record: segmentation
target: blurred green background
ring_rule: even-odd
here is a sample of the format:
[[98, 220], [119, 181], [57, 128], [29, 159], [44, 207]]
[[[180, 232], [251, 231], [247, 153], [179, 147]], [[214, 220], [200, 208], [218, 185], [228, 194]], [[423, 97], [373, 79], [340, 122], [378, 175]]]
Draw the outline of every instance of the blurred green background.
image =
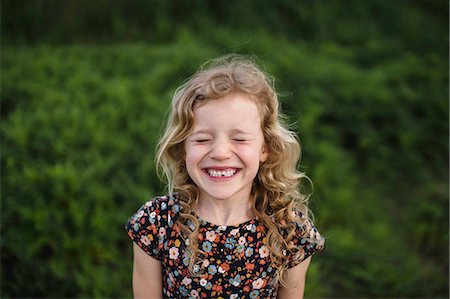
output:
[[314, 257], [308, 274], [306, 298], [448, 298], [449, 202], [448, 1], [435, 0], [321, 1], [234, 1], [168, 1], [44, 0], [24, 1], [2, 0], [1, 5], [1, 293], [1, 297], [106, 298], [131, 297], [132, 247], [123, 227], [129, 216], [154, 195], [164, 193], [164, 186], [157, 178], [153, 160], [156, 141], [174, 90], [206, 60], [231, 52], [256, 55], [261, 65], [275, 77], [283, 109], [298, 132], [303, 146], [301, 169], [315, 182], [311, 205], [316, 217], [316, 225], [327, 240], [325, 250]]

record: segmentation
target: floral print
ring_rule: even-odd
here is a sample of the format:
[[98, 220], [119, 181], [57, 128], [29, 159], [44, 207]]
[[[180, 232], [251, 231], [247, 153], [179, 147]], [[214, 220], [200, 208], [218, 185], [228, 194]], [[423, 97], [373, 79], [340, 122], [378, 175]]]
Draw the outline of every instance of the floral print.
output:
[[[218, 226], [207, 222], [199, 218], [200, 225], [199, 236], [199, 246], [208, 256], [199, 264], [193, 268], [200, 276], [191, 276], [188, 269], [190, 253], [186, 249], [188, 240], [184, 241], [180, 234], [180, 230], [176, 222], [180, 208], [177, 195], [155, 197], [143, 205], [129, 220], [126, 226], [129, 237], [148, 254], [162, 263], [163, 267], [163, 293], [165, 298], [271, 298], [276, 298], [278, 288], [274, 279], [276, 272], [271, 266], [270, 254], [269, 249], [266, 245], [266, 227], [255, 218], [237, 226]], [[301, 248], [298, 252], [289, 256], [289, 267], [293, 267], [314, 253], [322, 248], [316, 240], [320, 240], [321, 236], [314, 227], [307, 233], [298, 225], [297, 238], [292, 241]]]

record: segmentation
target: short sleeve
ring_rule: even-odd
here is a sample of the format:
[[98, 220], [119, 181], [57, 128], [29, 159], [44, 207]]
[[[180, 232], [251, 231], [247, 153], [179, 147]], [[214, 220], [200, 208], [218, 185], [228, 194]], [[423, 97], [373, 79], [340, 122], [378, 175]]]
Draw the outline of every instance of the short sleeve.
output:
[[156, 197], [144, 204], [128, 221], [125, 227], [130, 238], [150, 256], [158, 260], [162, 261], [167, 228], [167, 203], [159, 197]]
[[323, 249], [325, 241], [314, 225], [310, 219], [308, 219], [305, 224], [301, 225], [299, 223], [296, 227], [296, 231], [292, 241], [293, 245], [297, 246], [299, 249], [293, 252], [289, 255], [288, 269], [294, 267], [315, 253]]

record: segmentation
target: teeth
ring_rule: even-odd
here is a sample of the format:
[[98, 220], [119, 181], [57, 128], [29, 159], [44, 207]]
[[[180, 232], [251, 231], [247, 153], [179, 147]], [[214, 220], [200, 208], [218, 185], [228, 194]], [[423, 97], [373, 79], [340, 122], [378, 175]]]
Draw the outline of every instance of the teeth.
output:
[[209, 169], [207, 171], [210, 176], [215, 177], [229, 177], [233, 176], [236, 172], [237, 171], [236, 169], [232, 169], [221, 171]]

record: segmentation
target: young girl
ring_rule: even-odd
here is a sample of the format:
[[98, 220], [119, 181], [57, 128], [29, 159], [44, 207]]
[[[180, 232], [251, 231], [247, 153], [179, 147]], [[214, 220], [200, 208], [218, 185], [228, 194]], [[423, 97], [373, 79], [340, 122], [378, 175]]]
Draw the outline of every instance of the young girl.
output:
[[300, 149], [296, 136], [282, 124], [278, 109], [279, 103], [271, 80], [252, 61], [236, 55], [231, 55], [214, 61], [199, 71], [175, 92], [168, 125], [160, 141], [156, 160], [168, 179], [169, 195], [154, 198], [143, 205], [128, 221], [127, 230], [134, 243], [133, 291], [135, 298], [302, 298], [306, 273], [312, 254], [323, 247], [324, 241], [310, 220], [306, 196], [299, 192], [300, 179], [306, 176], [296, 170]]

